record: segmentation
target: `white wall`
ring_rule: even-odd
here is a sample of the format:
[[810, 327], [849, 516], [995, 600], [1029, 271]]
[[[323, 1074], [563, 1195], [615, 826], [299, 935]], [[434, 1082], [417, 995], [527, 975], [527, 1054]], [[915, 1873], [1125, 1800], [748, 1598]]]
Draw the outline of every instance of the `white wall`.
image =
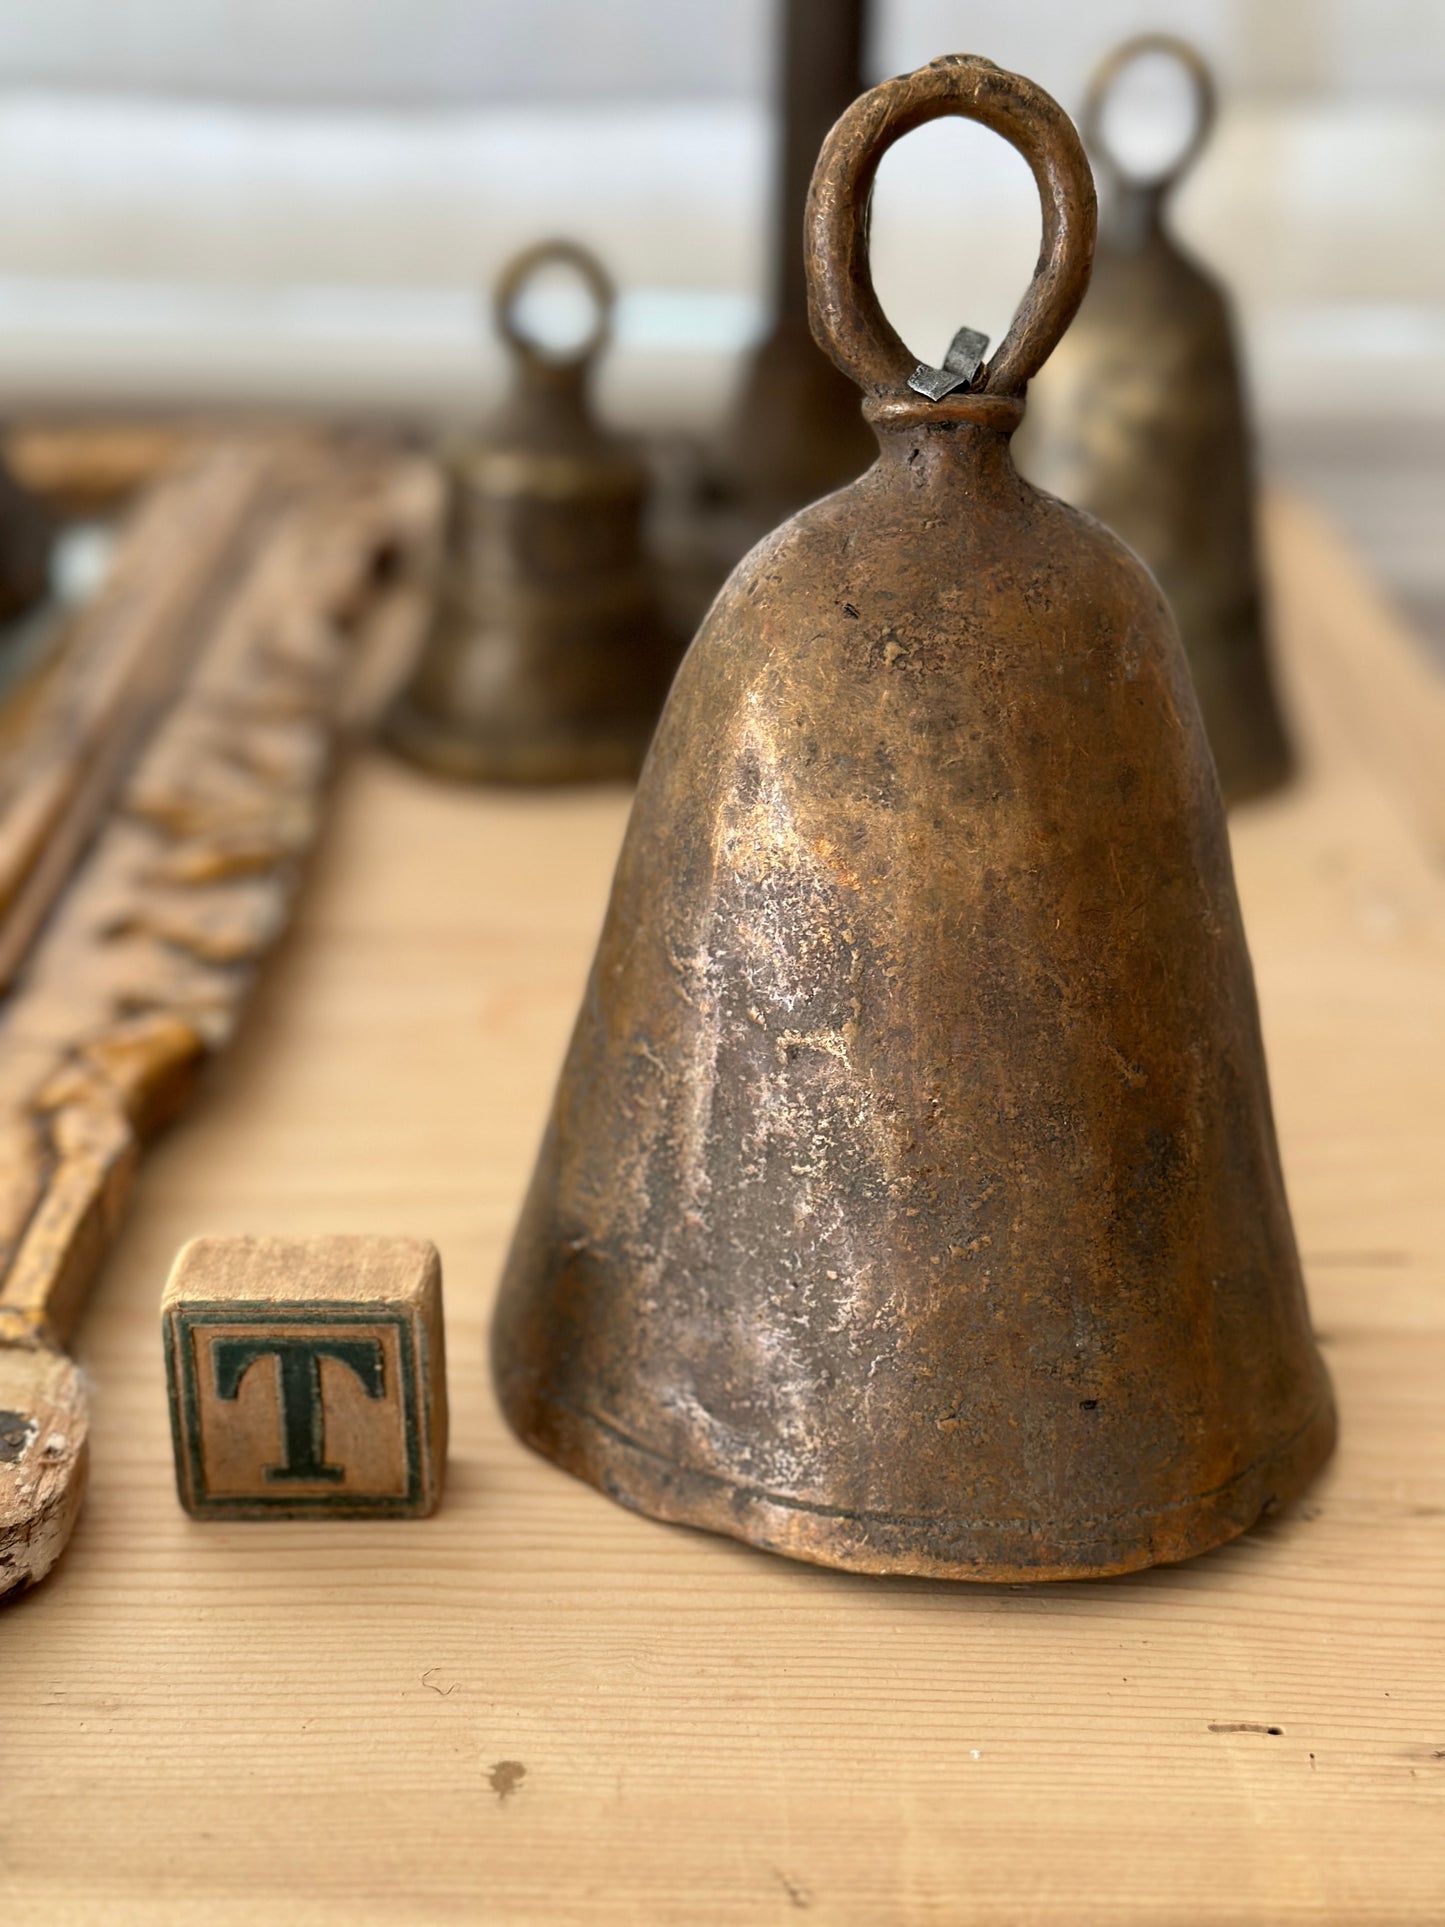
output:
[[[386, 106], [622, 98], [751, 98], [766, 85], [770, 0], [400, 0], [9, 0], [0, 13], [0, 79], [10, 85], [175, 93], [243, 100]], [[915, 65], [941, 51], [968, 48], [1028, 72], [1067, 100], [1083, 68], [1103, 45], [1141, 27], [1166, 25], [1192, 37], [1211, 55], [1232, 91], [1438, 100], [1445, 89], [1445, 8], [1436, 0], [1040, 0], [875, 0], [874, 67], [878, 76]]]
[[0, 72], [23, 84], [207, 95], [242, 100], [387, 106], [610, 98], [749, 97], [764, 84], [769, 0], [435, 0], [9, 0], [0, 14]]
[[[706, 417], [717, 406], [736, 351], [759, 321], [767, 211], [771, 6], [754, 0], [6, 0], [0, 32], [0, 405], [226, 401], [449, 411], [479, 406], [499, 370], [482, 337], [477, 292], [513, 248], [545, 231], [571, 231], [602, 249], [628, 294], [611, 386], [622, 409]], [[1187, 32], [1217, 63], [1227, 105], [1220, 131], [1181, 200], [1181, 224], [1239, 293], [1265, 404], [1279, 411], [1376, 406], [1396, 395], [1445, 410], [1445, 270], [1435, 184], [1445, 177], [1445, 0], [878, 0], [873, 65], [881, 75], [961, 44], [1031, 73], [1074, 107], [1090, 64], [1115, 39], [1148, 23]], [[888, 307], [919, 354], [934, 356], [961, 319], [1000, 332], [1033, 264], [1038, 215], [1023, 164], [992, 136], [953, 124], [923, 130], [889, 155], [880, 180], [874, 264]]]

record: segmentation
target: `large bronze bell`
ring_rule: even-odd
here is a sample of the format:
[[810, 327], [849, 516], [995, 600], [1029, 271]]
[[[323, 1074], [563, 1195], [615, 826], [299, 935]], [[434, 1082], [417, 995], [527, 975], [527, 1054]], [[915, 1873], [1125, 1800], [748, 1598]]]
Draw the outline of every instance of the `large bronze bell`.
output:
[[[607, 274], [592, 254], [570, 242], [552, 241], [520, 254], [503, 273], [495, 292], [497, 326], [513, 357], [513, 392], [485, 438], [453, 457], [451, 523], [436, 621], [409, 679], [387, 716], [386, 735], [397, 750], [441, 774], [493, 782], [542, 783], [632, 777], [638, 770], [680, 650], [663, 617], [641, 533], [648, 474], [635, 450], [597, 425], [588, 398], [589, 375], [609, 333], [614, 296]], [[560, 263], [581, 275], [596, 304], [590, 337], [572, 353], [552, 354], [527, 335], [518, 322], [517, 303], [537, 270]]]
[[[809, 207], [809, 282], [817, 338], [864, 391], [881, 454], [861, 480], [795, 516], [738, 565], [680, 669], [642, 777], [595, 962], [501, 1290], [494, 1328], [495, 1383], [521, 1438], [627, 1506], [825, 1565], [960, 1579], [1025, 1580], [1119, 1573], [1217, 1546], [1302, 1489], [1332, 1449], [1335, 1417], [1308, 1315], [1279, 1167], [1256, 1005], [1216, 780], [1176, 628], [1151, 576], [1099, 523], [1021, 481], [1009, 456], [1027, 385], [1059, 338], [1086, 288], [1095, 225], [1093, 181], [1072, 124], [1040, 88], [981, 59], [957, 55], [876, 88], [848, 110], [823, 145]], [[1030, 162], [1045, 208], [1040, 267], [1005, 340], [980, 376], [939, 399], [881, 312], [867, 275], [868, 195], [881, 154], [903, 133], [945, 113], [983, 121]]]
[[[1095, 71], [1080, 122], [1106, 188], [1093, 280], [1079, 316], [1030, 393], [1029, 418], [1019, 442], [1019, 466], [1031, 480], [1099, 516], [1147, 562], [1174, 607], [1227, 803], [1265, 792], [1287, 779], [1292, 759], [1268, 659], [1254, 526], [1254, 486], [1247, 414], [1229, 301], [1220, 284], [1177, 245], [1163, 217], [1170, 194], [1208, 137], [1216, 109], [1210, 70], [1190, 44], [1168, 35], [1145, 34], [1124, 43]], [[1179, 61], [1192, 81], [1197, 101], [1193, 138], [1171, 168], [1151, 178], [1132, 177], [1108, 146], [1102, 126], [1105, 103], [1120, 72], [1141, 56], [1164, 53]]]

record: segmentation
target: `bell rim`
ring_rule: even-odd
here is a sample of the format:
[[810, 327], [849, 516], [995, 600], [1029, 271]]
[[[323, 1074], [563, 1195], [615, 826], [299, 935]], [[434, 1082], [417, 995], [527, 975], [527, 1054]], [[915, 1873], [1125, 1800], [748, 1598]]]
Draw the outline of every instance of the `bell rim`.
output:
[[[509, 1424], [521, 1442], [561, 1469], [631, 1511], [664, 1523], [707, 1531], [798, 1562], [858, 1574], [976, 1583], [1023, 1584], [1121, 1577], [1157, 1566], [1177, 1564], [1217, 1549], [1299, 1499], [1332, 1456], [1339, 1436], [1335, 1400], [1321, 1364], [1321, 1394], [1304, 1420], [1218, 1487], [1155, 1507], [1060, 1521], [950, 1519], [944, 1515], [868, 1513], [808, 1504], [678, 1464], [598, 1417], [564, 1403], [541, 1387], [513, 1382], [499, 1369], [496, 1393]], [[1040, 1527], [1057, 1543], [1068, 1536], [1100, 1547], [1094, 1557], [1039, 1559], [1001, 1556], [1013, 1544], [1017, 1555], [1038, 1544]], [[924, 1542], [950, 1533], [957, 1548], [991, 1539], [995, 1551], [971, 1558], [930, 1552]]]

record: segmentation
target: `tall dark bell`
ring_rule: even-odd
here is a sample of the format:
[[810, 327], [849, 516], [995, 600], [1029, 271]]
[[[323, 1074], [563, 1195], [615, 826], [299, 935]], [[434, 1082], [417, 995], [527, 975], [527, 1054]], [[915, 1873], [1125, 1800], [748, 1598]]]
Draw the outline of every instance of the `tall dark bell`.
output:
[[724, 478], [744, 508], [760, 518], [759, 533], [785, 515], [856, 477], [873, 461], [874, 441], [863, 419], [856, 387], [815, 342], [809, 324], [801, 229], [812, 170], [820, 144], [836, 119], [865, 88], [862, 76], [869, 12], [866, 0], [776, 0], [778, 43], [777, 152], [771, 270], [772, 320], [767, 334], [745, 363], [742, 384], [726, 430], [723, 454]]
[[[1118, 1573], [1215, 1547], [1305, 1487], [1334, 1442], [1331, 1394], [1312, 1337], [1278, 1161], [1256, 1005], [1215, 776], [1174, 623], [1152, 577], [1099, 523], [1019, 480], [1009, 454], [1025, 391], [1084, 294], [1094, 235], [1093, 183], [1073, 126], [1041, 89], [982, 60], [959, 55], [883, 85], [852, 106], [823, 145], [810, 204], [809, 282], [817, 337], [864, 391], [881, 452], [863, 478], [790, 520], [739, 564], [682, 665], [642, 777], [595, 961], [502, 1285], [494, 1329], [495, 1384], [521, 1438], [625, 1505], [796, 1557], [868, 1572], [1011, 1581]], [[904, 132], [946, 113], [983, 121], [1024, 153], [1044, 200], [1044, 245], [1034, 281], [999, 351], [972, 381], [916, 365], [881, 313], [867, 274], [868, 197], [881, 154]]]
[[[1214, 117], [1214, 84], [1198, 52], [1170, 36], [1150, 34], [1126, 42], [1096, 71], [1081, 122], [1107, 187], [1101, 231], [1090, 291], [1073, 326], [1029, 393], [1029, 418], [1019, 442], [1020, 467], [1031, 480], [1097, 515], [1144, 558], [1169, 599], [1179, 625], [1227, 803], [1265, 792], [1288, 779], [1291, 754], [1270, 667], [1254, 525], [1255, 497], [1247, 408], [1229, 300], [1219, 282], [1177, 245], [1164, 218], [1169, 195], [1206, 139]], [[1165, 174], [1149, 179], [1132, 178], [1112, 154], [1102, 134], [1102, 107], [1119, 72], [1136, 58], [1161, 51], [1179, 60], [1193, 79], [1197, 97], [1196, 125], [1188, 148]]]

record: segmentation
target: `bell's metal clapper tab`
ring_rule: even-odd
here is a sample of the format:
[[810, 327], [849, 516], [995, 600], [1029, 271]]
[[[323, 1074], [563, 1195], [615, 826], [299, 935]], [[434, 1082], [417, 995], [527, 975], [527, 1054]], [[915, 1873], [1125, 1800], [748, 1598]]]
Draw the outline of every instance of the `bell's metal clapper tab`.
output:
[[[1334, 1445], [1331, 1392], [1312, 1334], [1278, 1158], [1255, 996], [1215, 775], [1174, 619], [1143, 564], [1097, 521], [1019, 479], [1009, 451], [1026, 392], [1083, 298], [1095, 234], [1094, 185], [1073, 125], [1031, 82], [965, 55], [889, 82], [856, 101], [826, 139], [815, 173], [807, 227], [811, 314], [819, 341], [864, 393], [880, 454], [863, 477], [787, 521], [738, 564], [679, 670], [639, 787], [589, 981], [502, 1283], [493, 1330], [494, 1382], [510, 1425], [534, 1448], [628, 1507], [826, 1566], [962, 1580], [1055, 1580], [1124, 1572], [1215, 1548], [1303, 1490]], [[908, 130], [949, 113], [983, 122], [1023, 152], [1043, 200], [1043, 251], [1020, 310], [975, 387], [934, 401], [907, 386], [916, 362], [880, 310], [867, 268], [868, 195], [881, 154]]]
[[[442, 775], [500, 783], [556, 783], [635, 776], [680, 652], [680, 638], [664, 619], [642, 531], [648, 473], [635, 449], [597, 424], [587, 392], [594, 365], [608, 338], [614, 302], [612, 283], [595, 256], [572, 242], [551, 241], [525, 251], [506, 268], [495, 290], [496, 321], [513, 362], [511, 396], [482, 439], [453, 456], [451, 520], [435, 623], [383, 728], [398, 752]], [[552, 353], [522, 330], [519, 300], [538, 271], [560, 266], [579, 275], [592, 298], [595, 318], [588, 338], [572, 352]]]
[[954, 393], [972, 388], [983, 368], [990, 337], [966, 325], [956, 330], [940, 369], [921, 363], [916, 366], [907, 383], [909, 388], [931, 400], [939, 401]]

